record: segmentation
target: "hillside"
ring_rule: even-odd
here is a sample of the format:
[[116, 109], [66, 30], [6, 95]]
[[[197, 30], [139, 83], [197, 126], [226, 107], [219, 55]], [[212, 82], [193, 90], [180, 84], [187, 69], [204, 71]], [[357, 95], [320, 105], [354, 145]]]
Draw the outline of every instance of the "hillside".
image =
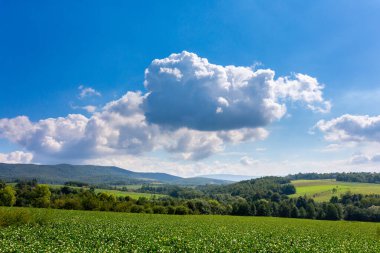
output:
[[164, 173], [150, 173], [135, 172], [112, 166], [78, 165], [63, 164], [53, 165], [18, 164], [10, 164], [0, 163], [0, 179], [7, 181], [37, 179], [38, 182], [52, 184], [62, 184], [68, 181], [78, 181], [93, 184], [112, 184], [117, 185], [138, 184], [158, 182], [158, 183], [181, 184], [193, 185], [208, 184], [223, 184], [228, 182], [226, 181], [203, 178], [197, 178], [197, 181], [192, 178], [184, 178]]
[[248, 180], [256, 178], [255, 176], [238, 175], [230, 174], [211, 174], [207, 175], [201, 175], [200, 177], [204, 178], [208, 178], [220, 180], [223, 180], [237, 182], [245, 180]]

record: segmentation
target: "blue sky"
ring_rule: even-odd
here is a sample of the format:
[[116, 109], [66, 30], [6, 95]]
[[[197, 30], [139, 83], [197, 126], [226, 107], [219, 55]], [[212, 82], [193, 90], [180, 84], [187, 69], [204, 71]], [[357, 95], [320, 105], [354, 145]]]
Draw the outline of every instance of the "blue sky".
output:
[[[27, 116], [33, 129], [42, 127], [36, 123], [41, 120], [79, 114], [89, 119], [108, 103], [118, 100], [129, 91], [142, 91], [142, 96], [150, 90], [144, 87], [144, 71], [151, 66], [154, 59], [163, 59], [174, 53], [191, 52], [213, 64], [223, 66], [232, 65], [274, 70], [277, 78], [300, 73], [316, 78], [323, 89], [323, 101], [332, 102], [331, 111], [323, 113], [313, 112], [297, 101], [286, 102], [286, 114], [260, 125], [249, 125], [250, 130], [261, 127], [268, 132], [267, 136], [240, 142], [214, 140], [203, 143], [201, 138], [190, 147], [179, 148], [177, 144], [153, 144], [140, 150], [129, 150], [127, 141], [140, 141], [141, 134], [137, 130], [135, 138], [130, 137], [117, 147], [108, 145], [112, 150], [89, 150], [82, 155], [75, 155], [58, 148], [54, 151], [43, 149], [41, 136], [58, 141], [62, 145], [74, 141], [65, 139], [66, 134], [46, 132], [30, 133], [23, 127], [18, 132], [29, 133], [17, 137], [6, 128], [23, 125], [20, 121], [2, 121], [0, 129], [0, 160], [7, 162], [55, 163], [60, 162], [113, 164], [126, 168], [145, 171], [156, 170], [186, 176], [215, 173], [230, 173], [256, 175], [292, 173], [302, 171], [361, 170], [376, 170], [379, 150], [380, 80], [379, 70], [380, 46], [379, 16], [380, 4], [375, 1], [212, 1], [112, 1], [108, 2], [100, 1], [0, 1], [0, 119], [14, 119], [19, 116]], [[158, 138], [162, 139], [166, 130], [181, 139], [181, 133], [166, 129], [173, 121], [189, 130], [186, 134], [194, 135], [193, 130], [208, 134], [190, 123], [181, 121], [178, 115], [162, 126], [162, 121], [148, 120], [148, 124], [157, 124], [160, 129]], [[201, 155], [201, 159], [192, 159], [195, 149], [203, 145], [213, 146]], [[152, 102], [153, 94], [146, 104], [155, 110], [164, 104]], [[182, 114], [194, 120], [193, 111], [189, 110]], [[87, 105], [96, 106], [96, 112], [83, 109]], [[132, 136], [132, 129], [117, 128], [119, 134], [126, 130]], [[225, 119], [230, 123], [235, 116], [227, 113]], [[88, 93], [82, 99], [79, 95], [85, 88]], [[218, 125], [216, 131], [226, 130], [224, 126]], [[176, 95], [168, 91], [166, 99]], [[242, 130], [244, 124], [232, 130]], [[169, 108], [175, 108], [174, 104], [167, 103]], [[163, 116], [161, 110], [155, 118]]]

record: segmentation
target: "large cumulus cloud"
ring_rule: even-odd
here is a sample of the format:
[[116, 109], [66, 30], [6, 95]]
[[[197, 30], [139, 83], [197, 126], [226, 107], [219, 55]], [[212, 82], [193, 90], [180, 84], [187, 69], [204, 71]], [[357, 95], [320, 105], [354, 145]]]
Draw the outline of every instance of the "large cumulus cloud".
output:
[[73, 114], [63, 117], [42, 119], [33, 123], [26, 115], [8, 119], [0, 119], [0, 137], [17, 144], [25, 150], [32, 153], [36, 159], [43, 160], [66, 161], [90, 159], [97, 159], [101, 157], [119, 157], [123, 155], [138, 155], [157, 150], [163, 150], [183, 159], [200, 160], [223, 150], [227, 144], [235, 144], [248, 141], [263, 140], [269, 135], [265, 127], [273, 121], [280, 119], [286, 112], [286, 101], [297, 101], [312, 110], [325, 111], [329, 109], [329, 103], [322, 98], [322, 87], [315, 78], [296, 73], [293, 77], [280, 77], [275, 79], [273, 70], [253, 70], [247, 67], [221, 66], [208, 63], [207, 59], [201, 58], [192, 53], [182, 52], [160, 60], [154, 60], [146, 71], [145, 78], [146, 92], [128, 92], [119, 99], [108, 103], [88, 116]]
[[144, 103], [145, 114], [149, 122], [173, 128], [187, 127], [192, 129], [212, 131], [262, 127], [284, 116], [286, 109], [285, 101], [289, 100], [302, 102], [310, 109], [321, 111], [328, 111], [330, 106], [329, 102], [325, 101], [322, 96], [323, 86], [319, 84], [315, 78], [301, 74], [296, 74], [292, 77], [281, 77], [275, 80], [275, 71], [268, 69], [254, 70], [248, 67], [222, 66], [209, 63], [207, 59], [199, 57], [195, 54], [184, 51], [179, 54], [172, 54], [168, 58], [154, 60], [145, 72], [145, 85], [149, 93]]
[[52, 118], [31, 122], [27, 116], [22, 116], [10, 119], [0, 119], [0, 137], [5, 138], [36, 154], [37, 157], [60, 159], [64, 161], [68, 159], [87, 159], [102, 156], [128, 154], [137, 155], [157, 149], [163, 149], [170, 153], [178, 154], [183, 159], [197, 160], [205, 158], [215, 153], [223, 150], [226, 143], [239, 143], [244, 141], [265, 139], [268, 134], [266, 130], [261, 128], [224, 131], [205, 132], [184, 128], [169, 130], [156, 124], [151, 124], [147, 122], [142, 108], [142, 104], [146, 96], [139, 92], [129, 92], [118, 100], [112, 101], [104, 106], [101, 111], [94, 113], [90, 118], [79, 114], [71, 114], [66, 117]]

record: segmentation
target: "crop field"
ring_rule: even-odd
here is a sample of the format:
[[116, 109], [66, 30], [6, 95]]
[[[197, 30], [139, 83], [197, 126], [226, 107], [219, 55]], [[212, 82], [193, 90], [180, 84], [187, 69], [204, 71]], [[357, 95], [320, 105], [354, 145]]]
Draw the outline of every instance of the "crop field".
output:
[[137, 199], [140, 197], [152, 198], [154, 196], [159, 197], [163, 197], [167, 195], [157, 194], [145, 193], [133, 192], [129, 192], [117, 190], [99, 189], [95, 189], [96, 194], [97, 193], [100, 192], [104, 192], [106, 193], [115, 195], [116, 197], [123, 196], [129, 196], [132, 198]]
[[36, 209], [26, 209], [33, 213], [46, 212], [45, 216], [49, 217], [49, 222], [44, 225], [24, 225], [0, 227], [0, 252], [320, 252], [380, 252], [380, 224], [342, 221], [323, 221], [264, 217], [202, 216], [182, 216], [101, 212]]
[[[132, 192], [127, 191], [117, 190], [104, 189], [100, 189], [96, 188], [95, 191], [97, 193], [104, 192], [106, 193], [115, 195], [117, 197], [121, 196], [123, 197], [128, 196], [134, 199], [138, 199], [140, 197], [152, 198], [154, 196], [159, 197], [163, 197], [167, 195], [158, 194], [144, 193], [135, 192], [131, 191]], [[141, 187], [141, 185], [132, 185], [131, 188], [128, 184], [127, 188], [133, 189], [137, 189]], [[47, 185], [51, 188], [60, 188], [64, 186], [65, 185]], [[80, 189], [82, 187], [77, 187], [69, 186], [72, 188], [76, 189]]]
[[327, 179], [325, 180], [296, 180], [292, 181], [296, 188], [296, 194], [291, 195], [290, 197], [306, 196], [313, 197], [317, 201], [329, 201], [332, 196], [339, 196], [349, 191], [353, 193], [370, 194], [380, 194], [380, 184], [360, 183], [342, 182], [331, 179]]

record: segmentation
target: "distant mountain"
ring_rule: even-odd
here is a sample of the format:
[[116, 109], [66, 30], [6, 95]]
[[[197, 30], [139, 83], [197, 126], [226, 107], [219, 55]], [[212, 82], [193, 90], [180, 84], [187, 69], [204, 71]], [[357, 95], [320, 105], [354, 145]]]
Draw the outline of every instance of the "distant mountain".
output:
[[211, 174], [209, 175], [202, 175], [199, 177], [206, 178], [219, 180], [230, 181], [236, 182], [240, 181], [253, 179], [258, 177], [252, 176], [241, 175], [225, 174]]
[[232, 181], [217, 179], [202, 177], [192, 177], [190, 178], [185, 178], [179, 179], [173, 182], [174, 183], [181, 185], [200, 185], [215, 184], [219, 185], [224, 184], [229, 184], [234, 182]]
[[18, 164], [8, 164], [0, 163], [0, 179], [5, 181], [26, 180], [37, 179], [39, 183], [62, 184], [69, 181], [78, 181], [93, 184], [110, 184], [117, 185], [134, 184], [151, 183], [156, 182], [174, 184], [196, 185], [207, 184], [225, 184], [225, 181], [206, 178], [184, 178], [164, 173], [150, 173], [135, 172], [112, 166], [78, 165], [63, 164], [53, 165]]

